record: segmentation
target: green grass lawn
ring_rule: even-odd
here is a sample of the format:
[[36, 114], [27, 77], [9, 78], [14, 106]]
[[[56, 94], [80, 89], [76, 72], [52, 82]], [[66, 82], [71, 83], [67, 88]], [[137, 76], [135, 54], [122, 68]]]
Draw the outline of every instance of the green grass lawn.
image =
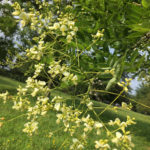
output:
[[22, 83], [17, 81], [6, 77], [0, 76], [0, 92], [6, 91], [7, 90], [12, 93], [15, 92], [16, 92], [16, 87], [18, 87], [18, 85], [25, 85]]
[[[55, 120], [56, 120], [55, 113], [56, 112], [50, 112], [44, 117], [39, 118], [39, 123], [40, 121], [38, 132], [31, 138], [29, 138], [26, 134], [22, 132], [24, 125], [27, 121], [25, 115], [24, 117], [23, 112], [21, 112], [11, 109], [12, 103], [13, 102], [9, 101], [5, 104], [3, 104], [1, 100], [0, 103], [0, 118], [3, 117], [5, 118], [3, 126], [0, 129], [0, 150], [60, 150], [58, 149], [68, 150], [68, 146], [69, 145], [65, 144], [66, 148], [65, 147], [61, 148], [61, 144], [66, 140], [69, 142], [71, 140], [70, 137], [68, 139], [68, 135], [61, 130], [58, 132], [50, 139], [47, 137], [49, 132], [52, 131], [59, 129], [63, 125], [56, 125]], [[131, 134], [133, 135], [133, 141], [135, 145], [134, 150], [150, 150], [150, 116], [148, 116], [130, 111], [119, 109], [117, 113], [111, 110], [107, 110], [101, 117], [101, 119], [105, 122], [111, 119], [113, 120], [114, 118], [118, 117], [122, 120], [125, 120], [127, 115], [130, 115], [131, 117], [135, 117], [137, 124], [130, 127]], [[13, 80], [2, 77], [0, 77], [0, 87], [2, 91], [5, 89], [12, 90], [16, 88], [19, 83]], [[94, 148], [93, 143], [96, 138], [95, 134], [96, 133], [92, 132], [89, 139], [88, 140], [88, 147], [84, 148], [87, 150], [93, 150]], [[64, 93], [58, 91], [54, 91], [51, 95], [58, 95], [63, 97], [67, 97], [68, 99], [72, 99], [73, 97]], [[103, 103], [95, 102], [94, 101], [94, 105], [98, 107], [106, 107], [107, 105]], [[95, 110], [99, 113], [103, 108]], [[81, 130], [77, 130], [77, 134], [81, 134]], [[105, 136], [102, 132], [101, 136], [104, 138]], [[2, 85], [6, 85], [4, 89]], [[18, 116], [18, 118], [14, 117]]]

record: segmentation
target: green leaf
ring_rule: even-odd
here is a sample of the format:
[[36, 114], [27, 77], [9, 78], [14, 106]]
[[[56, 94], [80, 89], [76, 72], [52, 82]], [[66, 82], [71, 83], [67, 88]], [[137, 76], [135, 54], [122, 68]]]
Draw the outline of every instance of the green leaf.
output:
[[148, 8], [150, 7], [150, 0], [142, 0], [142, 3], [143, 7]]
[[115, 76], [114, 78], [111, 79], [108, 83], [106, 87], [106, 89], [107, 91], [111, 89], [112, 86], [116, 84], [117, 80]]
[[146, 33], [150, 31], [150, 21], [145, 21], [147, 22], [143, 22], [138, 24], [135, 24], [128, 26], [132, 28], [132, 30], [137, 31], [140, 33]]

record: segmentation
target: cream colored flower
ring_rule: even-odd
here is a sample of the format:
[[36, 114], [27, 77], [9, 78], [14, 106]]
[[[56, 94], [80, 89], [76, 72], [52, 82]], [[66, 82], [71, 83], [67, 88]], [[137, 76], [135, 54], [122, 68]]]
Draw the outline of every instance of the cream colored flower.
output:
[[58, 23], [54, 23], [54, 27], [53, 25], [54, 29], [59, 29], [60, 28], [60, 24]]
[[25, 132], [29, 134], [31, 137], [34, 131], [35, 132], [38, 128], [38, 122], [37, 122], [33, 120], [30, 122], [29, 122], [24, 125], [25, 127], [23, 130], [23, 132]]
[[84, 146], [81, 144], [80, 143], [77, 147], [77, 149], [82, 150], [80, 149], [84, 149]]
[[35, 97], [39, 90], [38, 88], [34, 88], [34, 91], [31, 93], [32, 97]]
[[103, 127], [102, 123], [96, 121], [94, 125], [95, 128], [102, 128]]
[[65, 25], [61, 25], [60, 30], [61, 31], [63, 36], [67, 35], [65, 33], [66, 30], [67, 32], [67, 26]]
[[66, 38], [68, 43], [70, 43], [72, 41], [73, 37], [71, 35], [67, 35], [67, 37]]
[[95, 143], [95, 147], [96, 149], [105, 148], [106, 150], [109, 149], [110, 149], [110, 147], [108, 143], [107, 142], [109, 141], [105, 140], [102, 140], [102, 139], [98, 141], [95, 141], [96, 145]]
[[120, 139], [122, 136], [122, 135], [120, 132], [116, 132], [116, 137]]
[[3, 104], [4, 102], [5, 104], [8, 97], [8, 91], [4, 92], [6, 93], [2, 93], [0, 94], [0, 98], [4, 99], [3, 100]]
[[16, 11], [13, 12], [12, 15], [17, 16], [19, 16], [21, 12], [16, 10]]
[[56, 103], [54, 106], [54, 107], [58, 112], [60, 109], [60, 103]]
[[90, 102], [87, 104], [87, 106], [91, 111], [93, 108], [93, 106], [92, 108], [93, 104], [94, 103]]

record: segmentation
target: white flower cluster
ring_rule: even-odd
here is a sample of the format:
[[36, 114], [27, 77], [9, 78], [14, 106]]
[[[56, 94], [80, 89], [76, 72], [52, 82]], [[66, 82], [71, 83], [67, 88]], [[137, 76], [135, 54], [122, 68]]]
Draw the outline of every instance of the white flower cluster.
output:
[[87, 132], [92, 130], [94, 125], [94, 120], [89, 116], [91, 115], [87, 115], [87, 117], [83, 117], [82, 120], [84, 123], [84, 132]]
[[19, 86], [17, 90], [18, 92], [17, 91], [17, 96], [13, 98], [14, 103], [13, 108], [13, 109], [20, 110], [28, 108], [28, 106], [30, 103], [30, 102], [29, 98], [25, 97], [27, 95], [31, 95], [32, 97], [36, 97], [38, 94], [39, 92], [42, 96], [42, 93], [47, 92], [45, 93], [49, 92], [49, 88], [46, 86], [46, 82], [42, 81], [34, 80], [34, 79], [30, 77], [26, 80], [26, 84], [27, 83], [25, 87], [23, 87]]
[[62, 74], [63, 74], [63, 72], [67, 70], [67, 67], [65, 65], [61, 66], [60, 63], [60, 61], [53, 61], [49, 67], [49, 71], [47, 72], [52, 76], [50, 77], [55, 78], [57, 75]]
[[98, 122], [99, 121], [95, 121], [89, 116], [91, 115], [87, 115], [87, 117], [78, 118], [80, 117], [78, 116], [80, 116], [82, 112], [77, 109], [73, 109], [73, 107], [71, 106], [66, 106], [62, 97], [57, 96], [52, 99], [52, 102], [54, 102], [54, 109], [57, 111], [62, 112], [56, 115], [57, 117], [56, 123], [59, 124], [61, 119], [64, 124], [65, 128], [64, 131], [66, 131], [64, 132], [69, 131], [72, 137], [76, 130], [76, 128], [80, 127], [81, 124], [83, 124], [84, 128], [84, 133], [88, 132], [94, 129], [97, 131], [97, 135], [99, 135], [101, 133], [100, 128], [104, 127], [103, 126], [102, 123]]
[[82, 117], [82, 121], [84, 124], [84, 131], [85, 133], [93, 130], [94, 128], [96, 130], [96, 134], [99, 135], [100, 135], [101, 132], [100, 129], [101, 128], [103, 127], [102, 123], [98, 122], [99, 121], [94, 121], [90, 116], [88, 113], [87, 117]]
[[52, 103], [54, 103], [54, 108], [56, 111], [60, 111], [60, 109], [64, 99], [63, 98], [59, 96], [55, 96], [52, 100]]
[[14, 104], [12, 108], [17, 110], [21, 110], [22, 111], [28, 108], [28, 106], [30, 103], [29, 99], [25, 97], [25, 98], [19, 96], [15, 96], [17, 97], [13, 98]]
[[66, 14], [60, 13], [62, 14], [58, 17], [60, 18], [57, 18], [58, 22], [56, 22], [52, 25], [54, 26], [50, 26], [49, 29], [53, 31], [53, 32], [59, 36], [66, 36], [66, 39], [68, 43], [70, 43], [78, 30], [78, 29], [75, 25], [75, 23], [72, 18], [71, 15], [72, 14]]
[[106, 139], [100, 139], [99, 141], [95, 141], [95, 148], [101, 150], [105, 150], [110, 149], [110, 147], [108, 143], [108, 140]]
[[4, 99], [3, 100], [3, 104], [4, 102], [5, 104], [8, 97], [8, 91], [4, 92], [6, 93], [2, 93], [0, 94], [0, 98]]
[[[48, 30], [50, 30], [46, 32], [49, 32], [55, 35], [60, 36], [65, 36], [68, 43], [70, 43], [78, 30], [79, 29], [75, 26], [75, 22], [73, 17], [72, 14], [68, 13], [65, 14], [61, 12], [61, 14], [58, 10], [58, 14], [57, 16], [53, 16], [51, 11], [46, 14], [48, 16], [43, 17], [43, 15], [41, 14], [36, 10], [34, 8], [30, 9], [30, 12], [28, 13], [25, 12], [23, 8], [22, 10], [20, 6], [17, 2], [13, 4], [13, 6], [15, 10], [13, 13], [14, 16], [18, 16], [21, 21], [22, 28], [30, 22], [31, 23], [30, 27], [32, 30], [36, 30], [39, 32], [37, 33], [42, 33], [42, 30], [43, 26]], [[42, 7], [46, 7], [47, 5], [48, 4], [43, 2], [40, 6]], [[99, 36], [99, 32], [98, 32], [96, 36]], [[40, 17], [35, 17], [38, 16]], [[52, 23], [53, 22], [55, 23]]]
[[81, 104], [86, 104], [86, 105], [90, 111], [91, 110], [93, 109], [93, 103], [88, 96], [83, 96], [83, 98], [81, 100]]
[[42, 96], [42, 93], [48, 93], [50, 89], [46, 86], [46, 82], [45, 81], [41, 81], [36, 79], [34, 80], [33, 78], [29, 77], [26, 81], [27, 83], [26, 88], [31, 88], [29, 89], [33, 92], [31, 93], [32, 97], [38, 96], [37, 95], [39, 92]]
[[84, 149], [84, 143], [83, 143], [79, 140], [76, 138], [74, 138], [72, 139], [73, 143], [70, 147], [70, 150], [80, 150]]
[[39, 75], [44, 68], [44, 64], [43, 64], [39, 63], [41, 64], [36, 64], [35, 66], [35, 70], [33, 78], [36, 78], [38, 75], [39, 77]]
[[71, 81], [75, 84], [77, 84], [78, 77], [76, 76], [78, 75], [74, 75], [66, 71], [64, 72], [63, 73], [64, 76], [62, 80], [63, 81], [65, 82], [66, 81]]
[[104, 32], [104, 28], [102, 31], [98, 30], [96, 34], [97, 35], [92, 35], [92, 37], [94, 37], [96, 39], [101, 38], [105, 35], [103, 34]]
[[49, 67], [50, 70], [47, 72], [53, 77], [51, 78], [55, 78], [57, 75], [61, 75], [59, 76], [63, 75], [62, 81], [65, 81], [63, 82], [67, 81], [71, 81], [75, 84], [77, 84], [78, 77], [76, 76], [78, 75], [70, 74], [72, 73], [68, 72], [69, 68], [65, 65], [60, 66], [62, 65], [60, 65], [60, 61], [53, 61]]
[[26, 50], [27, 54], [26, 56], [27, 56], [32, 59], [39, 60], [41, 59], [44, 53], [45, 48], [44, 43], [44, 41], [39, 41], [38, 45], [35, 45], [31, 48]]
[[16, 93], [19, 95], [25, 96], [28, 89], [26, 87], [24, 88], [19, 85], [19, 87], [17, 89], [18, 92]]
[[[46, 86], [46, 82], [45, 81], [41, 81], [30, 77], [26, 80], [26, 86], [24, 87], [19, 86], [17, 94], [18, 95], [13, 98], [14, 103], [13, 108], [13, 109], [20, 110], [27, 110], [27, 119], [30, 119], [31, 121], [25, 124], [25, 129], [24, 127], [23, 132], [25, 132], [29, 134], [31, 136], [38, 128], [38, 124], [36, 120], [37, 119], [39, 115], [44, 115], [53, 107], [50, 103], [49, 100], [50, 99], [46, 96], [48, 92], [49, 94], [50, 89]], [[36, 102], [34, 106], [31, 104], [29, 96], [36, 98]], [[27, 97], [26, 95], [28, 95], [28, 99]], [[37, 69], [36, 72], [38, 72]]]
[[26, 13], [23, 8], [22, 10], [20, 6], [16, 1], [12, 6], [13, 6], [15, 10], [12, 14], [12, 15], [17, 16], [18, 16], [21, 21], [20, 24], [21, 22], [22, 27], [23, 27], [28, 24], [31, 20], [35, 20], [32, 18], [35, 18], [35, 13], [34, 12]]
[[40, 115], [44, 116], [49, 110], [53, 108], [52, 104], [49, 102], [49, 98], [48, 97], [40, 96], [37, 98], [36, 104], [33, 106], [28, 107], [28, 115], [27, 119], [31, 119], [31, 118], [35, 119], [39, 117], [37, 116]]
[[132, 105], [130, 102], [129, 106], [127, 103], [123, 102], [122, 101], [121, 106], [122, 108], [127, 110], [131, 110], [133, 106]]
[[115, 137], [112, 138], [112, 142], [117, 145], [116, 146], [116, 147], [120, 147], [121, 146], [129, 150], [131, 150], [134, 145], [131, 140], [131, 137], [130, 132], [125, 130], [126, 127], [130, 125], [135, 124], [134, 120], [136, 119], [134, 118], [130, 118], [130, 116], [127, 116], [127, 121], [125, 122], [121, 122], [119, 118], [116, 118], [115, 121], [110, 120], [110, 122], [108, 124], [112, 126], [116, 125], [120, 128], [118, 129], [121, 129], [122, 133], [118, 132], [116, 132]]
[[11, 6], [13, 6], [15, 10], [12, 14], [12, 15], [17, 16], [19, 16], [21, 12], [21, 8], [19, 4], [16, 2]]
[[134, 145], [131, 141], [131, 135], [125, 134], [127, 135], [123, 135], [119, 132], [116, 132], [116, 136], [112, 139], [112, 142], [116, 144], [117, 147], [119, 147], [124, 144], [125, 145], [127, 145], [126, 149], [131, 150], [133, 149], [131, 148], [135, 146]]
[[101, 133], [100, 128], [104, 127], [103, 126], [103, 124], [97, 121], [95, 121], [94, 126], [94, 127], [97, 131], [97, 135], [101, 135], [99, 134]]
[[60, 97], [53, 97], [55, 98], [51, 101], [53, 102], [55, 101], [54, 107], [56, 111], [62, 112], [60, 113], [59, 113], [56, 115], [57, 117], [56, 123], [59, 124], [61, 120], [63, 123], [65, 128], [64, 130], [65, 132], [69, 131], [71, 136], [73, 136], [76, 130], [76, 128], [80, 127], [81, 119], [78, 117], [81, 115], [81, 111], [80, 111], [77, 109], [73, 109], [73, 107], [71, 106], [66, 106], [66, 104], [62, 102], [62, 98]]
[[132, 120], [135, 120], [135, 118], [130, 118], [130, 116], [127, 116], [127, 121], [125, 122], [121, 122], [119, 118], [116, 118], [115, 121], [110, 120], [108, 124], [112, 126], [115, 125], [119, 126], [123, 133], [124, 131], [125, 133], [125, 128], [129, 125], [134, 124], [136, 123]]
[[31, 137], [34, 131], [35, 132], [38, 128], [38, 122], [37, 122], [33, 120], [31, 122], [27, 122], [24, 126], [26, 127], [23, 129], [23, 132], [28, 133]]

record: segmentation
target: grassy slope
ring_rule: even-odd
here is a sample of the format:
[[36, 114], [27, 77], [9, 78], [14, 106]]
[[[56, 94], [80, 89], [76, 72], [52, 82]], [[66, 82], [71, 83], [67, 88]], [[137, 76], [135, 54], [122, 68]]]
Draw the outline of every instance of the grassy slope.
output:
[[[64, 132], [60, 130], [60, 132], [56, 134], [55, 134], [54, 138], [50, 139], [47, 138], [48, 132], [53, 131], [57, 129], [61, 126], [61, 124], [56, 126], [55, 122], [56, 116], [55, 118], [55, 113], [53, 112], [48, 113], [45, 118], [40, 118], [40, 124], [39, 131], [36, 135], [31, 138], [28, 138], [26, 134], [22, 132], [23, 127], [25, 122], [26, 122], [26, 117], [24, 116], [19, 117], [13, 120], [9, 120], [23, 114], [17, 111], [11, 109], [12, 103], [11, 101], [5, 104], [4, 105], [1, 101], [0, 104], [0, 118], [5, 116], [4, 124], [0, 130], [0, 150], [21, 150], [19, 149], [26, 150], [37, 150], [35, 149], [44, 150], [58, 150], [61, 145], [61, 144], [66, 138], [69, 142], [70, 139], [67, 139], [67, 133], [64, 134]], [[104, 122], [108, 120], [113, 119], [117, 117], [121, 118], [122, 121], [126, 118], [126, 114], [136, 118], [136, 120], [137, 124], [131, 127], [130, 128], [131, 132], [133, 135], [133, 141], [135, 144], [135, 150], [149, 150], [150, 148], [150, 117], [135, 112], [122, 110], [120, 109], [116, 114], [115, 112], [110, 110], [105, 112], [101, 117], [101, 118]], [[2, 77], [0, 77], [0, 89], [4, 89], [13, 90], [20, 83], [13, 80]], [[94, 141], [95, 137], [94, 133], [92, 133], [91, 138], [87, 142], [91, 145], [85, 149], [89, 150], [93, 150], [94, 148], [92, 142]], [[52, 93], [54, 94], [52, 95], [58, 95], [72, 99], [72, 97], [63, 93], [56, 91]], [[107, 105], [102, 103], [96, 102], [95, 101], [95, 106], [102, 107], [106, 107]], [[99, 112], [104, 108], [100, 108], [95, 111]], [[106, 136], [102, 134], [103, 139]], [[80, 130], [79, 129], [78, 134], [80, 134]]]
[[6, 77], [0, 76], [0, 91], [10, 90], [8, 91], [13, 92], [17, 91], [16, 90], [16, 87], [18, 87], [18, 85], [23, 85], [23, 83], [16, 81], [12, 79]]

